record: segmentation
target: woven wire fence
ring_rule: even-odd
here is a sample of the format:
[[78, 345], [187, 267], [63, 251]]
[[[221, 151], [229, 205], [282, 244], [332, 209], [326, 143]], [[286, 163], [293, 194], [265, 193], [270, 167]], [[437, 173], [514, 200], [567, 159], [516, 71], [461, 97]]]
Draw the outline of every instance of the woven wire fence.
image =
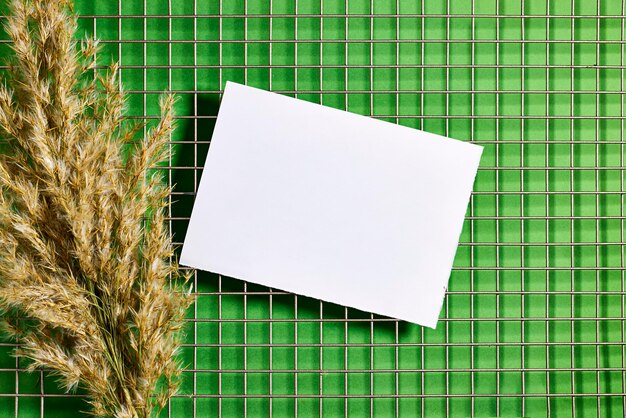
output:
[[[199, 271], [193, 279], [198, 302], [189, 313], [186, 339], [181, 356], [188, 366], [181, 391], [162, 414], [167, 417], [248, 416], [580, 416], [622, 417], [626, 412], [624, 297], [624, 73], [625, 7], [624, 1], [456, 0], [452, 1], [374, 0], [129, 0], [107, 1], [75, 0], [82, 34], [103, 40], [98, 63], [121, 62], [121, 80], [128, 95], [128, 116], [154, 122], [158, 114], [158, 95], [167, 90], [179, 95], [177, 126], [171, 143], [176, 154], [166, 169], [173, 185], [170, 225], [178, 243], [183, 240], [225, 81], [230, 80], [485, 146], [438, 329], [430, 329]], [[80, 394], [63, 394], [47, 372], [25, 373], [23, 361], [10, 356], [16, 344], [0, 340], [0, 417], [65, 417], [87, 408]], [[9, 45], [3, 40], [0, 47], [5, 54]]]

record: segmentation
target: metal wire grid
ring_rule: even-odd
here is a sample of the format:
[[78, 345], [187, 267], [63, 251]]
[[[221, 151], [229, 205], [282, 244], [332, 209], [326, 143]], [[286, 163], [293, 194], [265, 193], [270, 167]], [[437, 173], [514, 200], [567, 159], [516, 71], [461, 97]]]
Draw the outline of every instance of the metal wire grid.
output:
[[[171, 199], [184, 202], [193, 199], [215, 113], [208, 109], [228, 78], [257, 86], [484, 145], [485, 151], [438, 330], [434, 331], [202, 272], [193, 276], [198, 302], [191, 313], [183, 356], [189, 365], [181, 393], [164, 412], [167, 416], [414, 416], [547, 416], [623, 416], [626, 411], [624, 332], [624, 32], [625, 4], [620, 2], [468, 1], [427, 2], [355, 0], [286, 1], [178, 0], [133, 2], [120, 0], [106, 4], [76, 3], [85, 28], [103, 41], [104, 53], [120, 60], [131, 117], [153, 120], [157, 93], [168, 89], [182, 96], [178, 132], [171, 142], [180, 156], [168, 165], [170, 181], [193, 186], [175, 190]], [[10, 360], [0, 359], [0, 416], [71, 416], [80, 405], [79, 396], [60, 394], [49, 377], [25, 374], [21, 360]], [[172, 206], [171, 228], [183, 235], [189, 208]], [[0, 348], [6, 355], [15, 345], [2, 341]]]

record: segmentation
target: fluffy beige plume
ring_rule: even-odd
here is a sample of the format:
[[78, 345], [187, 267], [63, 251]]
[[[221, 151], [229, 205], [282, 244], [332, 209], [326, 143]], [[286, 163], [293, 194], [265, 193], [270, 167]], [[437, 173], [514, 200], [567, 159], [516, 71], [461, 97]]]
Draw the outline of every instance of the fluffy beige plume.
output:
[[41, 367], [53, 371], [67, 391], [79, 386], [86, 390], [95, 415], [117, 417], [148, 417], [162, 408], [178, 386], [182, 367], [176, 359], [184, 316], [193, 298], [183, 288], [188, 278], [180, 274], [175, 262], [170, 234], [164, 223], [169, 190], [155, 166], [168, 159], [168, 140], [172, 129], [174, 100], [170, 95], [161, 100], [162, 120], [141, 140], [134, 139], [143, 128], [123, 121], [124, 97], [117, 83], [117, 68], [114, 64], [106, 73], [94, 70], [97, 45], [87, 40], [78, 47], [75, 38], [77, 25], [69, 0], [10, 0], [6, 25], [14, 53], [0, 90], [0, 126], [3, 145], [0, 157], [0, 307], [4, 312], [5, 329], [21, 341], [18, 354], [31, 359], [31, 370]]

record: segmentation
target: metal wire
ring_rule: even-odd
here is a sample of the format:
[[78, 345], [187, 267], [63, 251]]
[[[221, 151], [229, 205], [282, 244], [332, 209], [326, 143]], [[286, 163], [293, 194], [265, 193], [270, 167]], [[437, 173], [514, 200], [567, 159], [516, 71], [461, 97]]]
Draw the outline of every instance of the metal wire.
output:
[[[81, 27], [100, 39], [107, 53], [120, 61], [120, 78], [130, 99], [129, 118], [155, 121], [154, 103], [163, 90], [177, 93], [185, 104], [177, 117], [180, 132], [169, 143], [180, 154], [166, 166], [171, 184], [187, 175], [192, 179], [172, 193], [171, 202], [194, 198], [215, 113], [209, 108], [229, 79], [486, 146], [440, 322], [436, 331], [219, 276], [196, 273], [193, 279], [198, 301], [190, 314], [183, 356], [188, 365], [182, 389], [167, 408], [167, 416], [548, 416], [625, 416], [626, 410], [624, 179], [624, 92], [626, 4], [604, 0], [590, 6], [581, 0], [567, 2], [524, 0], [517, 2], [443, 2], [439, 5], [409, 1], [333, 0], [282, 2], [206, 2], [177, 0], [132, 2], [122, 0], [100, 5], [77, 1]], [[25, 372], [23, 360], [0, 361], [0, 416], [72, 415], [82, 396], [60, 393], [45, 371], [35, 378]], [[189, 213], [173, 204], [168, 221], [180, 244]], [[0, 341], [2, 359], [16, 344]]]

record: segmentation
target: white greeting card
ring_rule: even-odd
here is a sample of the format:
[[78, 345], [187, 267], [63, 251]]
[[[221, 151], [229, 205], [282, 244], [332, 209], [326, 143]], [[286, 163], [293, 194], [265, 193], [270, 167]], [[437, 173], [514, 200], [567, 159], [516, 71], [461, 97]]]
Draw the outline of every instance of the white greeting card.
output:
[[229, 82], [226, 86], [180, 259], [180, 264], [431, 327], [436, 326], [482, 150], [479, 146]]

